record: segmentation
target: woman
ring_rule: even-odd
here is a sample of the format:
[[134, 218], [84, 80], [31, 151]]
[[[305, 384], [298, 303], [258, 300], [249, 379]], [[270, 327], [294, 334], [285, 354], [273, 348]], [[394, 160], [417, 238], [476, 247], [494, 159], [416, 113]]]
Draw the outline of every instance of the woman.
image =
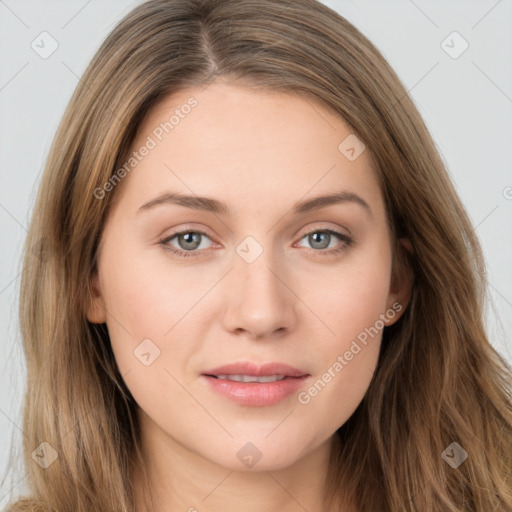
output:
[[484, 268], [478, 242], [424, 123], [400, 81], [375, 47], [353, 26], [326, 6], [313, 1], [151, 0], [134, 9], [116, 27], [94, 57], [69, 104], [51, 150], [28, 235], [21, 295], [21, 325], [27, 361], [28, 381], [24, 419], [24, 458], [33, 495], [13, 503], [8, 510], [107, 511], [279, 510], [340, 511], [512, 510], [512, 444], [511, 369], [488, 342], [483, 325]]

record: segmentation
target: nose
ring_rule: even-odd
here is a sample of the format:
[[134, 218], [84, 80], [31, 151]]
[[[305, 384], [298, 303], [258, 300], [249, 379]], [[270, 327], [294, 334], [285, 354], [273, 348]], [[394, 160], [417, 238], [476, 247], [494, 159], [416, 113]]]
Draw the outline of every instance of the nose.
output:
[[293, 287], [288, 278], [283, 265], [279, 265], [271, 256], [271, 251], [265, 251], [254, 261], [249, 263], [237, 254], [234, 255], [234, 268], [229, 274], [225, 284], [227, 297], [223, 320], [224, 328], [228, 331], [239, 335], [243, 334], [254, 339], [267, 339], [280, 337], [294, 329], [296, 321], [295, 305], [297, 300], [292, 291]]

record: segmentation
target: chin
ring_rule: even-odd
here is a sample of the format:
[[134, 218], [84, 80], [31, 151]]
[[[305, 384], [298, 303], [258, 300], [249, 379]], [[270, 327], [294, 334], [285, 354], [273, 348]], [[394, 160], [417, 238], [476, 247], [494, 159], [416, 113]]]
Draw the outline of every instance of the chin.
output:
[[255, 471], [274, 471], [286, 469], [294, 464], [317, 445], [312, 440], [308, 441], [304, 439], [294, 439], [290, 436], [275, 436], [274, 439], [265, 438], [266, 433], [259, 433], [254, 435], [247, 435], [230, 441], [227, 445], [217, 446], [215, 452], [202, 455], [213, 463], [221, 466], [232, 471], [244, 472]]

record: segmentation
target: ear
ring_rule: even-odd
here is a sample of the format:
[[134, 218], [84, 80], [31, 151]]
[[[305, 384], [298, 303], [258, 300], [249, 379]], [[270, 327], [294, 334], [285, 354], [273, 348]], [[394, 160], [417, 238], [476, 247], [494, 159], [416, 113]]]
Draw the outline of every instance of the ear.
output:
[[390, 287], [387, 304], [388, 309], [393, 310], [396, 314], [385, 321], [385, 325], [389, 326], [395, 323], [402, 315], [405, 311], [410, 300], [411, 296], [414, 277], [409, 261], [409, 256], [414, 253], [412, 245], [407, 238], [400, 238], [397, 242]]
[[100, 286], [99, 278], [97, 270], [95, 270], [93, 276], [91, 277], [90, 294], [90, 301], [87, 310], [87, 319], [92, 323], [100, 324], [106, 322], [106, 309]]

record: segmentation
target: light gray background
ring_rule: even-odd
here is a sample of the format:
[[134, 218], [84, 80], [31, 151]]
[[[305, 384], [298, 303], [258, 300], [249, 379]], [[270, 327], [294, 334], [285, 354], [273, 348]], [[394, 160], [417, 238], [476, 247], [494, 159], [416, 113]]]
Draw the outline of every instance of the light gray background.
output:
[[[330, 1], [324, 2], [345, 16], [376, 44], [404, 82], [432, 133], [482, 243], [488, 268], [490, 305], [487, 313], [489, 333], [494, 346], [512, 364], [512, 7], [512, 0], [450, 0], [388, 0]], [[52, 139], [70, 96], [91, 57], [118, 20], [138, 3], [122, 0], [56, 1], [0, 0], [0, 227], [1, 231], [0, 296], [1, 351], [0, 356], [0, 480], [4, 476], [12, 435], [18, 452], [21, 442], [21, 411], [25, 374], [17, 316], [21, 248], [25, 237], [35, 192]], [[43, 60], [30, 45], [44, 31], [48, 31], [60, 46], [49, 58]], [[455, 30], [469, 43], [468, 49], [454, 60], [440, 45]], [[0, 490], [0, 508], [6, 505], [6, 494], [12, 489], [15, 494], [26, 492], [23, 472], [8, 479]], [[461, 48], [460, 41], [451, 37], [445, 42], [455, 51]]]

